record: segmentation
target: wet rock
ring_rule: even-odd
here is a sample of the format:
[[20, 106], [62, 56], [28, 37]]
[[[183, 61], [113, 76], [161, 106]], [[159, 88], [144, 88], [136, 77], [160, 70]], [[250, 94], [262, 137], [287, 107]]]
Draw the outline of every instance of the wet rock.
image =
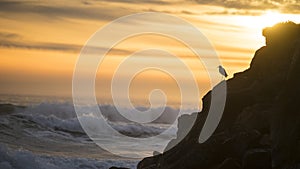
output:
[[271, 162], [271, 151], [266, 149], [255, 149], [253, 150], [249, 150], [245, 155], [243, 161], [243, 169], [272, 169]]
[[111, 167], [108, 169], [130, 169], [128, 168], [116, 167]]
[[[211, 105], [211, 91], [206, 94], [202, 99], [203, 107], [201, 112], [193, 113], [197, 116], [195, 122], [186, 136], [181, 135], [181, 133], [187, 133], [186, 121], [195, 117], [191, 116], [183, 117], [179, 120], [177, 138], [170, 142], [164, 153], [143, 159], [138, 165], [137, 169], [224, 169], [228, 168], [233, 169], [272, 169], [298, 169], [300, 162], [300, 98], [300, 77], [300, 25], [290, 22], [278, 24], [263, 31], [267, 44], [263, 47], [256, 51], [249, 68], [243, 72], [236, 73], [233, 78], [226, 81], [227, 85], [227, 97], [224, 112], [220, 122], [214, 134], [205, 142], [200, 144], [198, 139]], [[213, 90], [219, 89], [217, 84]]]
[[242, 169], [240, 164], [239, 164], [237, 160], [230, 158], [225, 160], [216, 168], [219, 169]]
[[13, 113], [17, 110], [19, 109], [23, 109], [26, 107], [24, 106], [18, 106], [11, 104], [0, 104], [0, 115], [4, 115], [8, 114]]

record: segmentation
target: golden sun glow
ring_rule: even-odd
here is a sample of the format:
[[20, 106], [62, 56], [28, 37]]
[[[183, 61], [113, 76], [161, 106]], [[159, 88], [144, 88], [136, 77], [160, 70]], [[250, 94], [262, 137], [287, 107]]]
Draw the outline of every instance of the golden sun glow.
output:
[[236, 22], [245, 27], [257, 29], [261, 29], [260, 30], [266, 27], [269, 27], [275, 25], [276, 23], [290, 21], [299, 21], [299, 16], [294, 15], [290, 14], [284, 14], [277, 11], [269, 11], [271, 10], [267, 11], [263, 14], [259, 16], [241, 16], [237, 18], [239, 20]]
[[[265, 44], [265, 39], [262, 35], [262, 29], [273, 25], [279, 22], [290, 21], [300, 23], [299, 10], [295, 9], [288, 14], [289, 9], [282, 7], [291, 3], [282, 2], [280, 8], [269, 7], [256, 9], [251, 8], [239, 9], [227, 8], [227, 4], [217, 1], [213, 3], [184, 3], [180, 0], [157, 0], [150, 3], [145, 1], [138, 3], [134, 1], [95, 1], [91, 0], [77, 1], [48, 1], [44, 0], [32, 2], [28, 0], [24, 0], [20, 3], [8, 3], [0, 1], [0, 7], [4, 8], [0, 12], [4, 17], [0, 17], [1, 26], [0, 31], [0, 93], [8, 93], [42, 95], [62, 95], [71, 96], [72, 90], [72, 75], [81, 48], [93, 33], [100, 29], [105, 25], [120, 17], [141, 12], [163, 12], [183, 19], [195, 26], [205, 35], [214, 47], [230, 78], [235, 73], [247, 69], [255, 51]], [[185, 62], [195, 75], [203, 94], [209, 89], [207, 73], [202, 66], [201, 60], [187, 47], [170, 39], [151, 36], [142, 36], [129, 39], [115, 46], [115, 50], [111, 50], [99, 68], [99, 75], [97, 75], [99, 86], [103, 85], [103, 91], [99, 89], [103, 93], [110, 93], [110, 80], [119, 63], [126, 57], [137, 51], [150, 48], [162, 49], [173, 53]], [[136, 58], [132, 68], [137, 64], [146, 65], [150, 62], [166, 62], [172, 70], [176, 69], [177, 73], [182, 79], [186, 79], [179, 67], [173, 62], [172, 58], [154, 53], [143, 54]], [[181, 29], [183, 34], [187, 33], [188, 39], [194, 39], [190, 31], [179, 25], [160, 23], [160, 18], [152, 18], [143, 21], [125, 22], [118, 28], [120, 32], [124, 32], [127, 24], [141, 25], [147, 22], [152, 22], [157, 25], [155, 29], [172, 30]], [[162, 79], [162, 75], [154, 71], [150, 74], [144, 74], [139, 78], [150, 87], [148, 81]], [[137, 101], [145, 102], [141, 91], [146, 91], [142, 84], [137, 82], [135, 86], [142, 86], [132, 94], [132, 98], [143, 98]], [[172, 89], [174, 94], [176, 88], [166, 83], [168, 90]], [[118, 34], [107, 35], [102, 39], [109, 39]], [[103, 100], [107, 101], [108, 96], [104, 95]], [[210, 58], [205, 53], [203, 57]], [[284, 10], [288, 13], [280, 13]]]
[[279, 22], [288, 21], [286, 20], [290, 17], [287, 17], [283, 14], [280, 13], [276, 11], [267, 11], [265, 14], [260, 17], [260, 22], [259, 24], [264, 27], [271, 26]]

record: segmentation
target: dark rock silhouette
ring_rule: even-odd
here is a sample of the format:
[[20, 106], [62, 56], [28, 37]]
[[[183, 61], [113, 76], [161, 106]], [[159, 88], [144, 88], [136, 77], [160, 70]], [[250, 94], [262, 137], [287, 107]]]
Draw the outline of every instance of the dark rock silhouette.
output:
[[130, 168], [117, 167], [111, 167], [108, 169], [128, 169]]
[[18, 106], [11, 104], [0, 104], [0, 115], [6, 115], [8, 114], [13, 113], [17, 110], [26, 108], [24, 107], [26, 106]]
[[[300, 25], [292, 22], [284, 22], [263, 30], [263, 34], [266, 38], [266, 45], [258, 50], [256, 52], [249, 68], [243, 72], [236, 73], [232, 79], [227, 80], [227, 98], [224, 113], [220, 123], [214, 133], [207, 141], [202, 144], [198, 143], [198, 138], [206, 118], [210, 105], [211, 92], [208, 92], [203, 98], [203, 107], [202, 111], [189, 116], [187, 115], [180, 117], [178, 127], [180, 131], [184, 131], [184, 125], [180, 122], [188, 120], [197, 114], [196, 122], [188, 134], [180, 141], [182, 137], [178, 132], [178, 138], [170, 142], [164, 153], [143, 159], [138, 165], [137, 169], [251, 169], [295, 169], [300, 168], [300, 90]], [[170, 145], [176, 145], [174, 148]], [[216, 90], [217, 86], [212, 90]]]

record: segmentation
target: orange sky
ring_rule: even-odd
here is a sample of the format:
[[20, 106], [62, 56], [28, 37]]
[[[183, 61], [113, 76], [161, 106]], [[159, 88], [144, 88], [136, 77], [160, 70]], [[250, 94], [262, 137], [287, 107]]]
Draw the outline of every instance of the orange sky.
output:
[[[174, 1], [168, 0], [140, 0], [117, 1], [75, 0], [49, 1], [44, 0], [40, 1], [0, 1], [0, 41], [0, 93], [12, 94], [71, 96], [72, 78], [75, 64], [81, 48], [93, 33], [106, 24], [119, 17], [140, 12], [164, 12], [184, 19], [197, 27], [201, 32], [205, 34], [215, 48], [223, 65], [231, 78], [234, 73], [247, 69], [256, 49], [264, 45], [264, 39], [261, 35], [261, 29], [266, 26], [271, 26], [276, 22], [289, 20], [300, 23], [299, 3], [292, 1], [271, 0], [267, 2], [245, 0], [239, 1], [226, 1], [222, 2], [215, 0], [210, 1], [202, 0], [188, 1], [178, 0]], [[207, 75], [200, 60], [182, 44], [171, 39], [152, 35], [146, 35], [131, 38], [117, 45], [107, 56], [104, 61], [99, 67], [96, 82], [96, 88], [97, 96], [104, 102], [110, 102], [110, 84], [113, 73], [122, 59], [139, 50], [150, 48], [157, 48], [172, 52], [189, 66], [196, 76], [201, 95], [205, 94], [209, 88]], [[148, 94], [153, 88], [161, 88], [167, 92], [171, 103], [175, 105], [181, 101], [175, 81], [163, 73], [152, 70], [138, 75], [132, 83], [130, 96], [135, 103], [139, 104], [147, 101]], [[146, 62], [168, 62], [170, 67], [176, 69], [180, 75], [180, 68], [172, 64], [172, 59], [163, 55], [149, 53], [136, 58], [136, 64], [142, 64]]]

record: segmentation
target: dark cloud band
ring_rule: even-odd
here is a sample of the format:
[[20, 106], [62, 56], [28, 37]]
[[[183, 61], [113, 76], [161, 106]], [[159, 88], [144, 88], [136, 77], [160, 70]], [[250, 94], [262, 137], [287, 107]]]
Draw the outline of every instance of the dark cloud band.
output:
[[217, 6], [221, 6], [227, 8], [231, 8], [245, 10], [278, 10], [282, 12], [289, 13], [300, 13], [300, 4], [299, 0], [189, 0], [200, 4], [213, 5]]

